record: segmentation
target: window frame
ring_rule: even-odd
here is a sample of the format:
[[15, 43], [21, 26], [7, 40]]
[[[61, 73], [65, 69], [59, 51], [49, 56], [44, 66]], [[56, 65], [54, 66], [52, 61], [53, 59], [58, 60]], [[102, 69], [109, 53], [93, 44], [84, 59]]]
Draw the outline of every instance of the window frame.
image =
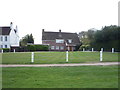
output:
[[59, 50], [59, 46], [56, 46], [56, 50]]
[[8, 41], [8, 39], [6, 35], [5, 37], [5, 41]]
[[60, 46], [60, 50], [64, 50], [64, 46]]
[[68, 43], [72, 43], [72, 39], [68, 39]]
[[56, 43], [64, 43], [64, 39], [56, 39]]
[[3, 36], [1, 36], [0, 39], [0, 41], [3, 41]]
[[9, 45], [5, 45], [5, 48], [9, 48], [7, 46]]
[[55, 46], [51, 46], [51, 50], [54, 50], [55, 48]]

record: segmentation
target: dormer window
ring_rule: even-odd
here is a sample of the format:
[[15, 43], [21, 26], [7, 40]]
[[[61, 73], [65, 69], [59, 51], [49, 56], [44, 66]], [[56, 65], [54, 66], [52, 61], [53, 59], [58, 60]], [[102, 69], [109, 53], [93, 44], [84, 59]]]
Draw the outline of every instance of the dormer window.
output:
[[68, 39], [68, 43], [72, 43], [72, 39]]
[[64, 43], [64, 40], [62, 39], [56, 39], [56, 43]]

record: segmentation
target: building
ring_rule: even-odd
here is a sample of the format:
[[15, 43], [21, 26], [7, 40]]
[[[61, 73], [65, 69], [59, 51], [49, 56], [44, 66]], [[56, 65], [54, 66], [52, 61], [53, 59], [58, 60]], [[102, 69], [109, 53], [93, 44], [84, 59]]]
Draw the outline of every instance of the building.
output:
[[44, 31], [44, 28], [42, 31], [42, 44], [49, 44], [50, 49], [49, 47], [49, 49], [52, 51], [64, 51], [69, 50], [67, 51], [72, 51], [76, 50], [77, 45], [80, 45], [80, 43], [77, 33], [71, 33], [65, 32], [61, 32], [61, 30], [58, 31], [60, 32], [50, 32]]
[[15, 29], [13, 28], [13, 24], [11, 21], [10, 26], [8, 26], [0, 27], [0, 48], [15, 48], [19, 47], [19, 38], [17, 25]]

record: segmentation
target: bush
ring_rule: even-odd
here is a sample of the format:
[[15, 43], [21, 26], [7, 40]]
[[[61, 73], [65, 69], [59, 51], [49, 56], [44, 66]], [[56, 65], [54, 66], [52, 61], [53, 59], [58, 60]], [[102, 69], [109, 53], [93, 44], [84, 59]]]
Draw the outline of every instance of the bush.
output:
[[47, 45], [27, 45], [27, 50], [30, 51], [48, 51], [49, 50], [49, 46]]
[[8, 48], [0, 48], [0, 51], [3, 50], [3, 52], [9, 52], [11, 50]]

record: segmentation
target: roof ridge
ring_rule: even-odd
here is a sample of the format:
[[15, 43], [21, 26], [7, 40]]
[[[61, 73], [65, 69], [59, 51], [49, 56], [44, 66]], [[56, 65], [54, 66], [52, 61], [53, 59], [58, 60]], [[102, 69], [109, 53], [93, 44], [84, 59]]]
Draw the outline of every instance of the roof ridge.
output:
[[[59, 33], [59, 32], [48, 31], [44, 31], [44, 33]], [[75, 34], [77, 33], [67, 32], [62, 32], [61, 33], [66, 33]]]

